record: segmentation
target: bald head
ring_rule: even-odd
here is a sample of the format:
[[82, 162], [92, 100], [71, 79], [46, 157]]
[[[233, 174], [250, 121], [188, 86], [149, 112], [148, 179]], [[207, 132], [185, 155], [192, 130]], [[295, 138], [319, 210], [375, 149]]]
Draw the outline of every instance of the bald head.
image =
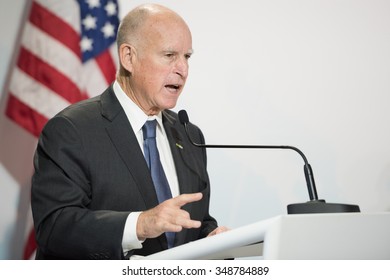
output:
[[185, 22], [178, 14], [171, 10], [163, 6], [155, 4], [145, 4], [135, 8], [126, 15], [123, 19], [118, 29], [117, 36], [117, 43], [118, 49], [122, 43], [127, 43], [135, 45], [140, 45], [143, 40], [147, 40], [147, 36], [144, 35], [152, 32], [160, 25], [165, 23], [169, 21], [175, 21], [181, 24], [183, 24], [188, 28]]
[[189, 66], [188, 61], [192, 53], [192, 37], [188, 26], [180, 16], [168, 8], [153, 4], [138, 6], [126, 15], [119, 27], [117, 40], [120, 65], [117, 75], [117, 81], [128, 97], [148, 115], [155, 115], [163, 110], [173, 108], [185, 85], [188, 75]]

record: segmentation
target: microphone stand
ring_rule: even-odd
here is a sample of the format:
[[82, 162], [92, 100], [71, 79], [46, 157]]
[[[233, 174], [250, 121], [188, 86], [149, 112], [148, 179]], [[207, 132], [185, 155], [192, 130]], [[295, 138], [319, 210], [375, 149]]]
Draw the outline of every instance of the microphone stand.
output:
[[273, 145], [224, 145], [202, 144], [196, 143], [192, 141], [188, 128], [189, 119], [185, 109], [178, 112], [180, 122], [184, 125], [186, 134], [191, 144], [200, 148], [236, 148], [259, 149], [288, 149], [293, 150], [301, 156], [304, 162], [304, 172], [310, 201], [303, 203], [288, 204], [287, 209], [288, 214], [299, 214], [322, 213], [331, 213], [354, 212], [360, 212], [360, 209], [358, 205], [343, 204], [335, 203], [326, 203], [326, 201], [322, 199], [318, 199], [318, 197], [312, 169], [306, 157], [301, 150], [293, 146], [279, 145], [281, 146]]

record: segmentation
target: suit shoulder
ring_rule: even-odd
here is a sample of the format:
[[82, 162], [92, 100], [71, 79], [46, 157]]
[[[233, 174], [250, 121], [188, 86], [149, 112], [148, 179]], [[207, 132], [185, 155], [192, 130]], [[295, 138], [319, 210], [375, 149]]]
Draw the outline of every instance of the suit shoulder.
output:
[[95, 97], [84, 100], [73, 104], [64, 109], [55, 116], [63, 116], [72, 119], [78, 119], [81, 117], [85, 117], [95, 112], [95, 113], [99, 111], [100, 107], [100, 101], [101, 95]]
[[81, 129], [89, 125], [99, 117], [100, 113], [100, 95], [95, 97], [91, 98], [72, 104], [65, 108], [50, 119], [48, 121], [44, 127], [42, 131], [57, 131], [65, 129], [67, 127], [78, 127]]
[[111, 84], [104, 92], [99, 95], [78, 102], [70, 105], [57, 114], [55, 117], [65, 117], [74, 120], [74, 121], [81, 120], [85, 118], [95, 117], [102, 113], [102, 105], [104, 102], [109, 103], [113, 103], [112, 99], [115, 99], [114, 95], [115, 95]]

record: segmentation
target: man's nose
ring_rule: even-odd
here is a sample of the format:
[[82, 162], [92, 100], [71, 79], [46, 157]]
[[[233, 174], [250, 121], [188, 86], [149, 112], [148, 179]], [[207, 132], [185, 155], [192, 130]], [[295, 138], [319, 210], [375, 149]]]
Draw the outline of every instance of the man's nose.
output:
[[174, 70], [176, 74], [177, 74], [183, 78], [187, 78], [188, 72], [189, 67], [187, 58], [181, 58], [176, 61], [175, 68]]

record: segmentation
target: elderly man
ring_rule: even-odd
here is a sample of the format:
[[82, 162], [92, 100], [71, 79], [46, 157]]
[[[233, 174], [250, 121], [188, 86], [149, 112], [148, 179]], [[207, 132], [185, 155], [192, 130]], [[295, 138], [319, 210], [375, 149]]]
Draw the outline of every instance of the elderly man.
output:
[[[122, 259], [137, 255], [147, 255], [221, 232], [227, 228], [217, 226], [217, 222], [209, 213], [210, 186], [206, 166], [206, 150], [193, 147], [188, 141], [183, 128], [177, 120], [177, 114], [169, 110], [175, 106], [188, 76], [188, 61], [192, 53], [192, 40], [190, 30], [182, 18], [174, 12], [162, 6], [149, 4], [137, 7], [126, 15], [119, 27], [117, 40], [120, 65], [116, 81], [101, 95], [70, 106], [49, 121], [41, 134], [34, 160], [35, 171], [32, 188], [32, 208], [38, 246], [37, 259]], [[193, 139], [203, 144], [204, 140], [201, 130], [190, 123]]]

